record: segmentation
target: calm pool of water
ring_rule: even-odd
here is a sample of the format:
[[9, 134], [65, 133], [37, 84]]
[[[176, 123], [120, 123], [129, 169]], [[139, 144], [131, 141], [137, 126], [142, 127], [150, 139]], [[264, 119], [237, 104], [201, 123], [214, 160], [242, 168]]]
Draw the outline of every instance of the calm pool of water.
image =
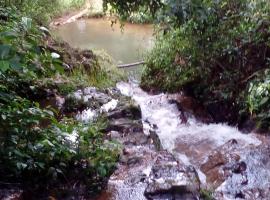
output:
[[103, 49], [109, 53], [114, 59], [117, 64], [122, 64], [135, 62], [143, 60], [143, 54], [145, 53], [153, 47], [153, 25], [138, 25], [126, 23], [122, 30], [120, 27], [120, 24], [118, 23], [111, 26], [111, 21], [106, 19], [87, 19], [85, 20], [80, 20], [61, 26], [54, 30], [55, 34], [74, 47], [84, 49]]

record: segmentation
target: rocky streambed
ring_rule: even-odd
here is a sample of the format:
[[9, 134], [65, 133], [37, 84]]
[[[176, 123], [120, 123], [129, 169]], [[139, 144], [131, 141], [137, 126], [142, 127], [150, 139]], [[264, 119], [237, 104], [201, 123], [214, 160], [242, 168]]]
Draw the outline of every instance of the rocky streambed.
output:
[[[116, 140], [121, 143], [123, 149], [116, 169], [109, 179], [107, 189], [96, 199], [101, 200], [133, 200], [152, 199], [159, 200], [214, 199], [221, 200], [230, 199], [265, 200], [270, 199], [270, 141], [268, 136], [252, 133], [244, 134], [236, 128], [223, 124], [216, 124], [202, 107], [193, 99], [179, 94], [171, 95], [165, 94], [151, 95], [146, 93], [135, 83], [120, 82], [116, 89], [101, 91], [94, 88], [85, 88], [76, 92], [67, 99], [68, 104], [64, 108], [78, 119], [84, 122], [90, 122], [100, 115], [106, 115], [110, 123], [105, 131], [107, 140]], [[89, 48], [93, 43], [97, 47], [105, 49], [113, 55], [117, 61], [133, 62], [133, 59], [138, 60], [137, 56], [138, 44], [146, 48], [150, 46], [152, 35], [152, 29], [148, 27], [145, 35], [145, 28], [134, 26], [125, 26], [126, 35], [118, 31], [112, 32], [110, 26], [106, 26], [107, 22], [100, 20], [80, 20], [62, 27], [58, 30], [60, 37], [79, 48]], [[108, 35], [104, 34], [104, 26], [108, 28]], [[81, 103], [70, 104], [74, 100]], [[108, 42], [109, 36], [113, 38]], [[120, 36], [115, 34], [119, 32]]]
[[[269, 137], [254, 133], [244, 134], [236, 128], [223, 124], [215, 124], [203, 109], [194, 100], [179, 94], [165, 94], [151, 95], [145, 92], [135, 82], [120, 82], [115, 89], [100, 90], [93, 87], [84, 88], [76, 91], [64, 97], [54, 95], [45, 101], [48, 101], [66, 115], [72, 115], [78, 120], [86, 123], [90, 123], [101, 115], [106, 116], [108, 123], [105, 133], [104, 140], [114, 140], [121, 144], [122, 149], [116, 171], [110, 176], [106, 189], [94, 200], [185, 200], [210, 199], [225, 200], [230, 199], [265, 200], [270, 199], [270, 142]], [[2, 192], [1, 199], [23, 199], [23, 190], [12, 189]], [[77, 136], [75, 132], [67, 138], [72, 142], [76, 141]], [[85, 199], [83, 195], [78, 195], [67, 199]]]
[[187, 107], [186, 98], [181, 95], [170, 95], [164, 94], [150, 95], [140, 89], [136, 83], [120, 83], [116, 86], [123, 94], [132, 98], [138, 105], [141, 111], [141, 121], [139, 114], [133, 115], [114, 115], [114, 119], [109, 133], [110, 137], [117, 139], [123, 144], [123, 150], [117, 169], [110, 178], [107, 189], [97, 200], [109, 199], [130, 200], [153, 199], [157, 200], [184, 199], [253, 199], [270, 199], [269, 191], [270, 187], [270, 158], [269, 137], [260, 135], [254, 133], [244, 134], [237, 129], [224, 124], [211, 123], [211, 119], [205, 114], [195, 116], [196, 112], [193, 108], [199, 108], [195, 105]]

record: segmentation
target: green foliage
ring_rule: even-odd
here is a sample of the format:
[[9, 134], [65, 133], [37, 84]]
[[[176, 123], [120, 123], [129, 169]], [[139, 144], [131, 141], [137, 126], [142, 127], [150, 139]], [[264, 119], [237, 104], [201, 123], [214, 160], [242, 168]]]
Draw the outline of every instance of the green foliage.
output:
[[200, 192], [200, 198], [203, 200], [214, 200], [213, 195], [213, 193], [211, 191], [203, 189], [201, 189]]
[[269, 122], [270, 116], [270, 100], [269, 96], [270, 92], [270, 85], [269, 70], [267, 69], [264, 73], [264, 75], [259, 75], [260, 78], [255, 79], [255, 80], [250, 83], [248, 92], [247, 97], [247, 103], [249, 111], [253, 117], [257, 120], [258, 124], [259, 127], [263, 128], [267, 128], [270, 126]]
[[60, 61], [52, 57], [51, 52], [47, 51], [42, 48], [43, 44], [43, 40], [44, 34], [36, 25], [31, 18], [21, 17], [23, 15], [14, 15], [15, 10], [8, 8], [1, 11], [9, 10], [7, 11], [11, 14], [7, 16], [7, 20], [3, 21], [0, 26], [0, 57], [2, 65], [1, 70], [2, 73], [8, 73], [11, 71], [24, 75], [26, 79], [36, 78], [39, 76], [49, 75], [56, 72], [63, 72], [63, 68]]
[[164, 35], [158, 35], [156, 45], [150, 54], [146, 59], [146, 68], [144, 71], [141, 84], [145, 89], [152, 90], [157, 90], [176, 91], [183, 90], [190, 95], [192, 95], [203, 103], [217, 121], [236, 123], [241, 120], [241, 115], [245, 116], [249, 113], [265, 128], [269, 127], [268, 107], [269, 103], [268, 98], [268, 76], [263, 75], [269, 66], [270, 52], [270, 2], [267, 0], [241, 0], [237, 1], [233, 0], [176, 0], [154, 1], [150, 0], [142, 1], [128, 0], [130, 1], [106, 0], [105, 4], [109, 3], [115, 12], [119, 13], [123, 17], [129, 16], [134, 12], [138, 12], [142, 6], [151, 13], [156, 15], [156, 19], [160, 22], [161, 31]]
[[[69, 58], [70, 52], [76, 51], [64, 46], [63, 50], [55, 52], [53, 48], [48, 48], [48, 43], [52, 41], [45, 28], [39, 27], [34, 19], [29, 18], [9, 7], [5, 8], [0, 6], [0, 112], [0, 175], [2, 179], [11, 182], [22, 182], [25, 187], [49, 188], [61, 183], [70, 183], [73, 179], [81, 181], [91, 187], [100, 187], [102, 183], [111, 173], [118, 158], [119, 146], [112, 142], [104, 142], [104, 136], [102, 131], [105, 123], [97, 121], [90, 124], [83, 124], [70, 118], [61, 118], [57, 110], [42, 108], [36, 103], [48, 95], [46, 91], [53, 91], [57, 94], [66, 94], [81, 86], [89, 86], [89, 83], [77, 77], [75, 71], [85, 72], [82, 77], [92, 78], [103, 73], [107, 78], [107, 71], [99, 72], [100, 66], [92, 66], [90, 61], [83, 65], [83, 70], [76, 65], [81, 57], [80, 52], [76, 50], [77, 59], [71, 71], [64, 70], [64, 60], [62, 53]], [[84, 51], [86, 57], [90, 59], [95, 56]], [[93, 63], [99, 65], [94, 58]]]
[[132, 0], [120, 1], [122, 0], [104, 0], [103, 3], [104, 10], [107, 10], [110, 6], [110, 12], [119, 14], [122, 17], [120, 18], [127, 19], [132, 13], [136, 13], [139, 12], [142, 8], [146, 11], [144, 12], [149, 12], [152, 14], [153, 14], [163, 6], [163, 3], [159, 0], [146, 0], [142, 1]]
[[31, 17], [32, 18], [40, 24], [45, 24], [51, 21], [53, 17], [58, 16], [62, 14], [67, 11], [69, 11], [73, 9], [77, 9], [83, 6], [85, 2], [85, 0], [53, 0], [55, 1], [49, 0], [22, 0], [18, 2], [18, 0], [9, 0], [11, 1], [4, 0], [0, 0], [0, 4], [5, 7], [9, 7], [12, 6], [22, 13], [25, 16]]
[[[172, 31], [165, 35], [160, 34], [157, 40], [153, 49], [146, 58], [147, 67], [144, 70], [142, 80], [142, 86], [146, 88], [156, 87], [163, 90], [172, 91], [176, 88], [180, 87], [194, 79], [197, 75], [196, 74], [195, 68], [187, 68], [186, 63], [192, 52], [186, 51], [193, 45], [188, 39], [184, 37], [184, 29], [177, 29]], [[155, 79], [150, 78], [153, 76]], [[181, 55], [178, 53], [181, 52]]]
[[[81, 124], [70, 119], [58, 122], [54, 116], [53, 112], [49, 110], [39, 108], [37, 103], [32, 103], [28, 100], [13, 96], [6, 93], [1, 93], [0, 100], [1, 100], [0, 107], [1, 114], [0, 131], [0, 149], [1, 161], [0, 165], [1, 171], [4, 171], [8, 178], [18, 178], [24, 181], [39, 182], [43, 180], [47, 181], [51, 179], [56, 180], [60, 178], [67, 177], [67, 172], [83, 161], [88, 165], [81, 169], [80, 174], [84, 174], [89, 179], [97, 175], [101, 177], [108, 176], [111, 172], [117, 159], [118, 153], [118, 145], [111, 143], [104, 144], [101, 129], [105, 126], [99, 123], [88, 125]], [[6, 177], [3, 173], [2, 178]], [[35, 176], [29, 179], [33, 174]]]
[[[126, 21], [137, 24], [149, 24], [154, 22], [154, 18], [152, 14], [150, 12], [146, 7], [140, 7], [137, 12], [132, 12], [131, 15], [128, 16], [126, 20], [125, 18]], [[120, 17], [121, 19], [121, 16]]]
[[[162, 90], [177, 91], [183, 89], [200, 100], [208, 107], [212, 105], [223, 107], [224, 115], [217, 120], [223, 121], [236, 122], [238, 119], [238, 112], [241, 110], [247, 112], [246, 96], [249, 83], [257, 72], [263, 71], [269, 66], [270, 50], [269, 42], [270, 28], [270, 6], [269, 1], [261, 0], [255, 1], [247, 0], [235, 1], [231, 0], [203, 1], [189, 0], [191, 1], [181, 1], [169, 0], [165, 2], [165, 6], [160, 15], [163, 19], [164, 36], [159, 37], [156, 46], [153, 51], [147, 59], [146, 69], [142, 79], [142, 86], [147, 89], [157, 88]], [[259, 96], [253, 95], [254, 99]]]

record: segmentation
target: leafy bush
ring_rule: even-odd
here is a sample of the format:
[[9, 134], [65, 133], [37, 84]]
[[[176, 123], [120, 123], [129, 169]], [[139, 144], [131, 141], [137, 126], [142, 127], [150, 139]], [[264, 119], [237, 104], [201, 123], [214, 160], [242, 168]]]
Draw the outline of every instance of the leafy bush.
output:
[[[148, 7], [140, 7], [137, 12], [133, 12], [126, 18], [128, 19], [122, 19], [124, 20], [132, 23], [139, 24], [147, 24], [152, 23], [154, 22], [154, 18], [153, 16], [147, 8]], [[121, 19], [121, 16], [120, 17]]]
[[258, 123], [258, 127], [264, 128], [268, 128], [270, 126], [269, 122], [270, 116], [270, 100], [269, 96], [270, 92], [270, 85], [269, 70], [266, 70], [264, 75], [260, 75], [260, 76], [250, 83], [248, 92], [247, 97], [247, 103], [249, 111], [253, 117], [254, 118], [256, 119]]
[[190, 82], [197, 76], [196, 69], [188, 66], [188, 61], [191, 57], [191, 53], [195, 53], [187, 51], [192, 45], [188, 38], [184, 37], [184, 29], [177, 29], [170, 32], [165, 35], [160, 34], [157, 40], [153, 49], [146, 58], [147, 67], [144, 70], [142, 78], [142, 87], [146, 89], [157, 88], [163, 90], [169, 91], [173, 91], [177, 88], [180, 88], [181, 86]]
[[[249, 83], [255, 76], [258, 72], [262, 72], [269, 67], [270, 49], [269, 41], [270, 31], [270, 6], [269, 1], [261, 0], [256, 1], [246, 0], [236, 1], [230, 0], [208, 1], [182, 1], [168, 0], [162, 13], [170, 20], [165, 21], [170, 31], [163, 36], [159, 38], [155, 48], [148, 58], [146, 65], [146, 69], [142, 79], [142, 86], [147, 89], [156, 88], [164, 90], [174, 91], [185, 90], [188, 94], [192, 95], [203, 102], [217, 121], [236, 123], [240, 118], [238, 114], [241, 111], [247, 112], [246, 96]], [[178, 62], [180, 65], [174, 64]]]
[[[164, 35], [157, 38], [156, 46], [147, 58], [146, 67], [142, 79], [142, 85], [145, 89], [152, 90], [158, 90], [177, 91], [182, 90], [200, 100], [206, 107], [216, 121], [235, 123], [242, 121], [241, 115], [245, 116], [248, 115], [248, 110], [252, 110], [253, 117], [256, 107], [256, 119], [265, 112], [263, 107], [269, 104], [265, 97], [267, 94], [256, 94], [256, 88], [267, 87], [262, 75], [269, 66], [270, 50], [270, 2], [267, 0], [241, 0], [237, 1], [233, 0], [169, 0], [163, 1], [159, 0], [154, 2], [150, 0], [146, 1], [137, 1], [133, 0], [125, 1], [109, 0], [105, 3], [110, 3], [114, 10], [123, 16], [129, 16], [131, 13], [139, 10], [140, 6], [146, 6], [151, 13], [155, 13], [160, 23]], [[249, 84], [255, 77], [261, 83], [255, 83], [248, 92]], [[248, 104], [245, 102], [248, 98]], [[261, 101], [263, 105], [259, 105]]]
[[83, 6], [85, 2], [85, 0], [53, 0], [55, 1], [49, 0], [23, 0], [19, 2], [16, 0], [0, 0], [0, 4], [4, 7], [8, 7], [12, 6], [16, 8], [18, 10], [25, 16], [31, 17], [32, 18], [40, 24], [45, 24], [51, 21], [53, 17], [58, 16], [62, 14], [67, 11], [69, 11], [73, 9], [77, 9]]
[[[10, 14], [8, 20], [1, 23], [0, 28], [1, 33], [0, 36], [0, 46], [1, 72], [5, 73], [11, 70], [21, 73], [33, 78], [38, 76], [45, 75], [50, 75], [58, 71], [64, 71], [60, 61], [53, 58], [50, 52], [42, 49], [43, 44], [42, 40], [43, 38], [42, 31], [38, 29], [34, 22], [33, 22], [31, 18], [16, 16]], [[7, 9], [10, 13], [15, 12], [13, 9]], [[4, 8], [1, 12], [5, 12]]]
[[[46, 28], [37, 26], [36, 21], [22, 15], [20, 12], [16, 12], [12, 7], [5, 8], [0, 6], [0, 104], [0, 172], [1, 180], [7, 180], [12, 183], [17, 182], [22, 183], [24, 187], [32, 189], [37, 188], [46, 189], [52, 187], [60, 187], [59, 184], [69, 184], [73, 181], [80, 181], [90, 187], [100, 188], [101, 185], [111, 173], [118, 158], [119, 148], [115, 143], [109, 142], [104, 142], [104, 136], [102, 131], [105, 124], [98, 121], [88, 125], [80, 123], [71, 118], [61, 118], [60, 120], [56, 110], [45, 108], [41, 108], [37, 102], [48, 95], [47, 91], [55, 91], [56, 94], [70, 92], [81, 85], [82, 79], [75, 82], [71, 71], [65, 71], [63, 65], [64, 61], [63, 58], [49, 48], [47, 43], [53, 39], [48, 36]], [[100, 68], [92, 68], [87, 62], [88, 70], [83, 77], [97, 75]], [[62, 52], [72, 50], [63, 46]], [[93, 54], [87, 54], [88, 58], [92, 58]], [[66, 84], [57, 84], [54, 79], [61, 83]], [[77, 55], [81, 54], [76, 49]], [[75, 70], [79, 66], [73, 66]], [[65, 82], [67, 78], [70, 82]]]
[[111, 143], [104, 144], [101, 129], [105, 127], [100, 123], [88, 125], [81, 124], [70, 119], [59, 123], [54, 116], [53, 112], [49, 110], [39, 108], [37, 103], [34, 104], [27, 100], [19, 97], [15, 97], [7, 93], [0, 93], [0, 109], [1, 113], [0, 128], [0, 157], [1, 155], [0, 169], [5, 173], [1, 173], [1, 178], [8, 178], [13, 180], [17, 179], [34, 183], [39, 183], [43, 181], [54, 180], [58, 180], [64, 177], [72, 178], [66, 175], [70, 170], [74, 170], [82, 161], [86, 165], [80, 170], [79, 175], [84, 174], [89, 180], [94, 176], [100, 176], [101, 178], [107, 176], [111, 173], [118, 156], [118, 146]]

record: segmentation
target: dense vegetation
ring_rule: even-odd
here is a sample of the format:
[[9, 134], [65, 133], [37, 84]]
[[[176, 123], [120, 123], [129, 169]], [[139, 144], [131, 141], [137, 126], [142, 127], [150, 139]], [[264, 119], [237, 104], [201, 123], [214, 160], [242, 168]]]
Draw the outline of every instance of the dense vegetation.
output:
[[270, 2], [266, 0], [205, 0], [201, 1], [195, 0], [178, 1], [174, 0], [158, 1], [129, 1], [125, 2], [119, 1], [113, 1], [114, 10], [121, 13], [125, 16], [142, 6], [148, 5], [148, 9], [155, 14], [159, 20], [160, 30], [155, 47], [148, 57], [145, 71], [142, 80], [142, 87], [148, 90], [163, 90], [173, 92], [183, 90], [188, 94], [201, 101], [212, 115], [216, 121], [228, 122], [233, 124], [242, 122], [250, 118], [255, 119], [258, 126], [267, 130], [269, 126], [270, 108], [269, 88], [270, 30]]
[[[41, 101], [49, 95], [56, 97], [67, 94], [79, 88], [89, 86], [107, 86], [116, 81], [110, 72], [104, 69], [106, 59], [101, 55], [97, 56], [91, 51], [82, 51], [73, 49], [67, 44], [55, 40], [44, 26], [54, 17], [62, 14], [68, 10], [83, 6], [84, 0], [37, 0], [28, 0], [14, 1], [0, 0], [0, 164], [1, 186], [16, 184], [36, 191], [53, 188], [57, 190], [69, 188], [70, 186], [83, 184], [90, 187], [86, 189], [90, 193], [99, 189], [105, 179], [112, 171], [118, 156], [118, 147], [111, 142], [109, 146], [103, 142], [104, 135], [102, 131], [106, 124], [104, 119], [100, 119], [90, 124], [85, 124], [65, 115], [56, 108], [43, 106]], [[156, 20], [158, 24], [157, 43], [146, 59], [146, 65], [141, 84], [144, 89], [151, 91], [183, 91], [199, 100], [208, 110], [215, 120], [239, 125], [248, 119], [254, 119], [259, 127], [269, 131], [270, 123], [270, 70], [270, 2], [266, 0], [150, 0], [141, 1], [131, 0], [126, 1], [112, 0], [104, 0], [105, 10], [109, 2], [111, 12], [115, 12], [125, 19], [133, 21], [144, 22]], [[78, 135], [75, 144], [70, 139], [74, 134]]]
[[[0, 173], [1, 181], [0, 186], [18, 185], [37, 194], [43, 195], [45, 190], [54, 188], [58, 195], [62, 189], [71, 189], [71, 185], [86, 186], [84, 195], [98, 191], [113, 169], [118, 156], [118, 146], [114, 144], [104, 144], [103, 140], [104, 136], [102, 131], [106, 124], [104, 120], [100, 119], [90, 124], [84, 124], [75, 120], [71, 117], [66, 116], [55, 107], [48, 107], [40, 104], [46, 97], [64, 95], [73, 91], [77, 88], [96, 85], [107, 85], [111, 83], [110, 76], [100, 65], [99, 59], [90, 51], [81, 51], [70, 48], [67, 44], [55, 41], [46, 28], [38, 25], [48, 16], [55, 16], [50, 11], [50, 6], [56, 6], [57, 1], [33, 1], [29, 0], [15, 5], [8, 5], [1, 3], [0, 8], [0, 137]], [[89, 62], [85, 63], [80, 60], [82, 56], [87, 57]], [[70, 140], [75, 135], [77, 136], [75, 141]]]
[[6, 7], [11, 5], [17, 9], [15, 10], [19, 10], [22, 15], [30, 17], [40, 24], [45, 24], [50, 22], [53, 18], [54, 17], [59, 16], [65, 13], [79, 8], [83, 6], [85, 2], [85, 0], [53, 0], [55, 1], [49, 0], [0, 0], [0, 3], [2, 7]]

